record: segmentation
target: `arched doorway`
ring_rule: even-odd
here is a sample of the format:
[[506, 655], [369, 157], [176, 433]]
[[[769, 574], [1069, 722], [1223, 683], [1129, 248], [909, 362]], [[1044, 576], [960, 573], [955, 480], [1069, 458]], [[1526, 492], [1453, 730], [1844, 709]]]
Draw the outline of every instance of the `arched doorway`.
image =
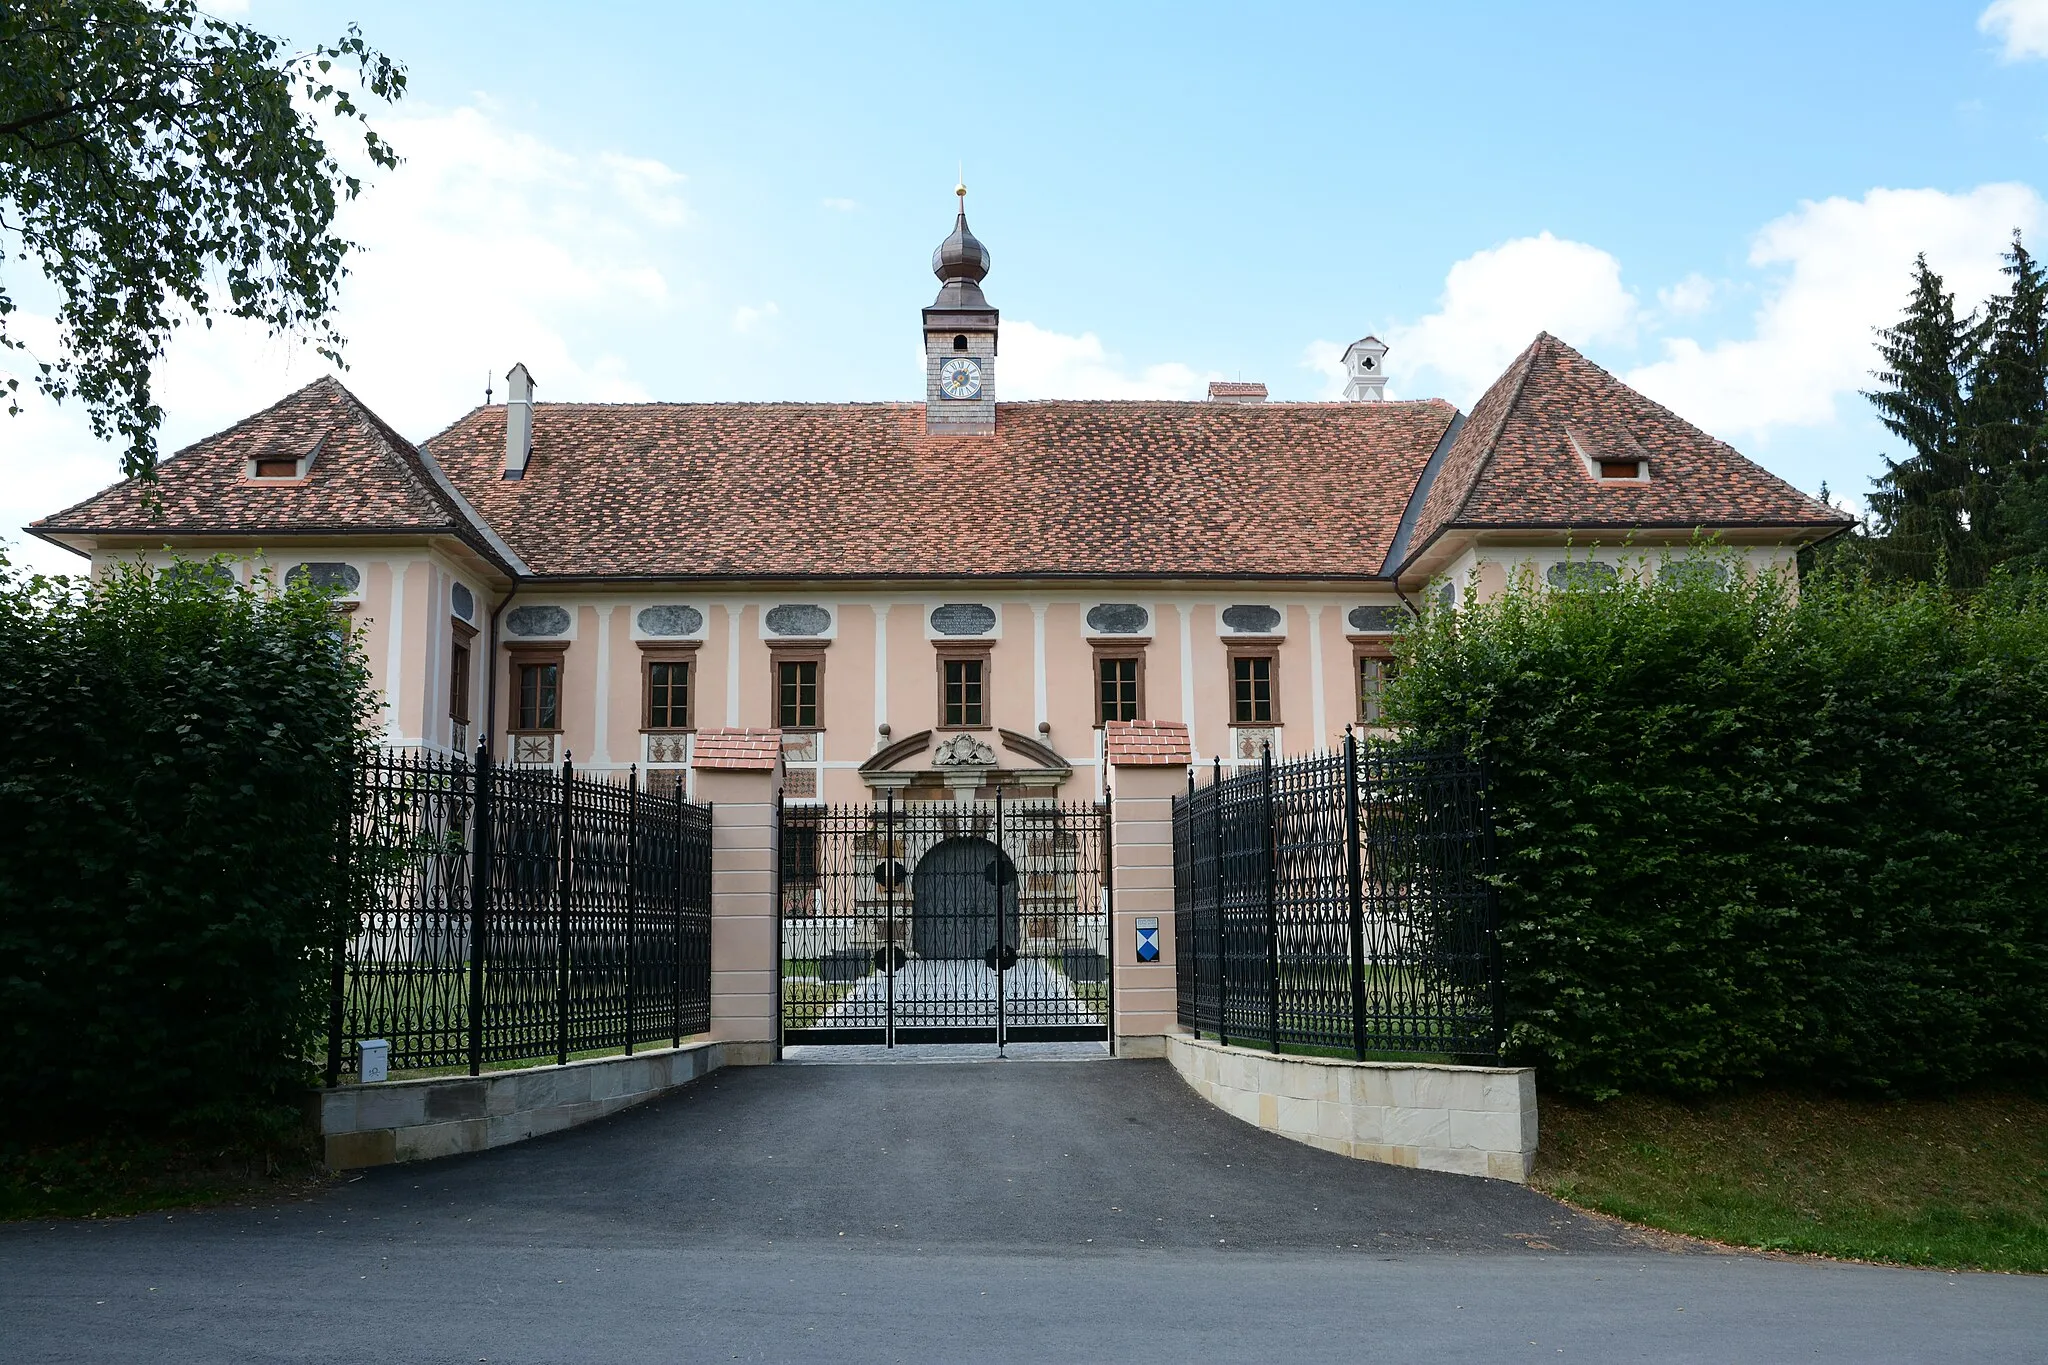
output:
[[936, 844], [918, 860], [912, 879], [912, 948], [921, 959], [979, 961], [997, 942], [996, 907], [999, 887], [1004, 923], [1003, 941], [1014, 951], [1019, 944], [1020, 926], [1016, 872], [1010, 859], [991, 840], [975, 837], [951, 837]]

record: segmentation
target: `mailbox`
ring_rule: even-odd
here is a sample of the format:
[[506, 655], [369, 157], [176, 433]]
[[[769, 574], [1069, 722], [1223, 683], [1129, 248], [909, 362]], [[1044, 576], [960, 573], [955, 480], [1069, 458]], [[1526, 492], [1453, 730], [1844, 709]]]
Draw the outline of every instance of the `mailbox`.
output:
[[389, 1042], [383, 1039], [367, 1039], [359, 1041], [360, 1078], [363, 1083], [385, 1082], [388, 1078]]

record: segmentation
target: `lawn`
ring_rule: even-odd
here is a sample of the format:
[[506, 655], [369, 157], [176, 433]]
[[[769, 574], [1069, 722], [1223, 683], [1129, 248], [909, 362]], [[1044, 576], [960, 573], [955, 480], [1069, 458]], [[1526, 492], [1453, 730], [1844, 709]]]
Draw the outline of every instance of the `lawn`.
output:
[[1652, 1227], [1738, 1245], [1912, 1265], [2048, 1272], [2048, 1096], [1978, 1091], [1950, 1099], [1878, 1100], [1767, 1091], [1698, 1102], [1628, 1096], [1595, 1106], [1545, 1097], [1541, 1112], [1541, 1142], [1533, 1184], [1579, 1206]]

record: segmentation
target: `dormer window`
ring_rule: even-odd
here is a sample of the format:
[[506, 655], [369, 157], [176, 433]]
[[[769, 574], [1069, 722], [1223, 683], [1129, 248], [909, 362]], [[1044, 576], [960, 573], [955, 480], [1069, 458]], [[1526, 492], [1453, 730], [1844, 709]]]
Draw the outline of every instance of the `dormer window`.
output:
[[280, 440], [253, 454], [249, 459], [245, 476], [252, 480], [281, 481], [302, 479], [306, 477], [327, 433], [323, 431], [308, 444], [301, 446], [292, 441]]
[[1588, 474], [1602, 483], [1629, 482], [1647, 482], [1650, 477], [1649, 453], [1626, 431], [1609, 432], [1597, 439], [1590, 433], [1576, 426], [1567, 426], [1566, 432], [1570, 445]]

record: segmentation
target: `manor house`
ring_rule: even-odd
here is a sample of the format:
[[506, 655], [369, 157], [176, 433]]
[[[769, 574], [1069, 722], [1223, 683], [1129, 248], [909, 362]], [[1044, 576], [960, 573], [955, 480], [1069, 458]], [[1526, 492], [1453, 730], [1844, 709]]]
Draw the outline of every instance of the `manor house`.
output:
[[1623, 556], [1712, 535], [1755, 562], [1780, 562], [1841, 528], [1845, 518], [1623, 384], [1555, 337], [1539, 334], [1467, 414], [1444, 400], [1386, 401], [1385, 346], [1369, 335], [1348, 348], [1343, 401], [1268, 402], [1263, 384], [1212, 383], [1208, 401], [1000, 401], [999, 313], [982, 293], [991, 255], [968, 228], [963, 206], [932, 261], [941, 289], [920, 317], [927, 364], [921, 402], [548, 404], [522, 364], [511, 369], [505, 402], [475, 408], [423, 444], [405, 439], [333, 378], [323, 378], [162, 463], [154, 510], [136, 483], [122, 483], [28, 528], [93, 560], [234, 554], [245, 574], [300, 574], [336, 590], [377, 671], [387, 743], [464, 751], [486, 741], [499, 761], [641, 771], [657, 784], [682, 782], [727, 751], [780, 750], [788, 799], [975, 799], [995, 791], [1082, 801], [1101, 794], [1106, 743], [1165, 746], [1176, 760], [1234, 765], [1331, 746], [1349, 723], [1375, 724], [1392, 628], [1430, 594], [1496, 590], [1518, 562], [1559, 583], [1584, 572], [1632, 571]]

